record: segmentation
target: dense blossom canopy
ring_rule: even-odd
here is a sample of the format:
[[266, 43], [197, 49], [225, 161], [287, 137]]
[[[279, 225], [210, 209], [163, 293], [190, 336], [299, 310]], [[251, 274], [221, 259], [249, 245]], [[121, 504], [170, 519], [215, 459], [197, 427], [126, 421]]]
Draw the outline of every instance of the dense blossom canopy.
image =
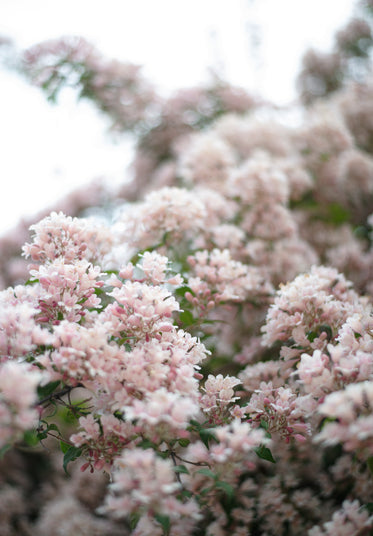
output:
[[[289, 124], [278, 110], [217, 79], [209, 87], [184, 90], [169, 99], [161, 99], [137, 67], [106, 59], [83, 39], [66, 38], [37, 45], [23, 54], [22, 71], [54, 100], [65, 84], [73, 87], [110, 116], [117, 131], [132, 131], [138, 141], [133, 167], [133, 181], [117, 191], [121, 206], [93, 184], [84, 207], [80, 191], [32, 224], [27, 238], [23, 228], [0, 243], [6, 262], [2, 260], [0, 302], [0, 517], [6, 535], [67, 535], [274, 536], [364, 536], [373, 530], [373, 308], [373, 172], [372, 79], [351, 82], [350, 62], [358, 57], [368, 63], [372, 29], [368, 20], [353, 19], [337, 36], [335, 50], [324, 59], [308, 52], [300, 79], [303, 99], [310, 104], [298, 125]], [[99, 204], [107, 196], [99, 216], [84, 217], [83, 208]], [[20, 241], [26, 242], [20, 259]]]

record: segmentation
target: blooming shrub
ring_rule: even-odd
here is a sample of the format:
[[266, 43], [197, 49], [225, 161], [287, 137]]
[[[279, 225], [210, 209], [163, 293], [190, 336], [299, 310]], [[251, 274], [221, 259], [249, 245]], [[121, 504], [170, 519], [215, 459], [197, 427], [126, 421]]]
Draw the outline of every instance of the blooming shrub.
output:
[[[344, 88], [325, 104], [322, 100], [308, 111], [302, 124], [288, 127], [267, 104], [265, 120], [260, 105], [242, 91], [217, 82], [213, 87], [184, 91], [165, 101], [159, 100], [137, 70], [105, 59], [85, 41], [64, 39], [41, 45], [26, 52], [24, 70], [53, 97], [68, 83], [110, 115], [117, 129], [134, 131], [138, 137], [133, 185], [119, 192], [127, 201], [100, 219], [53, 211], [29, 227], [31, 234], [22, 251], [28, 264], [28, 277], [0, 291], [0, 517], [6, 534], [209, 536], [278, 535], [367, 535], [373, 532], [373, 372], [372, 261], [373, 185], [371, 131], [368, 111], [373, 104], [369, 83]], [[338, 35], [338, 45], [350, 54], [355, 38], [370, 40], [367, 25], [355, 22]], [[2, 277], [7, 282], [13, 272], [10, 264]], [[325, 89], [335, 90], [333, 78]]]

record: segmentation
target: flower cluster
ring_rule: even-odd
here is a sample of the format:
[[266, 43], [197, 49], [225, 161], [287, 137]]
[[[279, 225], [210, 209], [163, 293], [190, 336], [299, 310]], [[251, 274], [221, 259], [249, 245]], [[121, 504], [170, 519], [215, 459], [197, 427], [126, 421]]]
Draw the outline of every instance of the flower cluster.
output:
[[8, 361], [1, 366], [0, 371], [0, 448], [10, 444], [21, 437], [25, 431], [36, 425], [38, 421], [39, 413], [35, 405], [37, 401], [37, 397], [36, 388], [44, 376], [25, 364], [20, 364], [10, 361]]
[[292, 438], [298, 441], [305, 441], [305, 436], [310, 435], [310, 425], [305, 422], [314, 409], [314, 405], [309, 397], [300, 397], [289, 388], [281, 387], [274, 389], [271, 382], [267, 384], [262, 382], [259, 389], [251, 396], [250, 401], [244, 408], [245, 412], [250, 415], [250, 419], [253, 423], [262, 424], [271, 435], [278, 434], [288, 442]]
[[162, 514], [177, 522], [181, 518], [185, 517], [194, 519], [193, 526], [200, 518], [197, 505], [192, 498], [183, 503], [176, 499], [175, 494], [181, 490], [181, 484], [175, 481], [175, 476], [172, 463], [168, 460], [164, 460], [156, 456], [153, 450], [134, 449], [126, 452], [116, 460], [117, 471], [114, 483], [109, 486], [115, 495], [108, 497], [104, 511], [112, 512], [115, 517], [127, 516], [132, 512], [141, 518], [137, 527], [137, 534], [150, 534], [152, 530], [157, 530], [159, 523], [158, 519], [162, 522]]
[[372, 380], [359, 383], [355, 383], [347, 386], [345, 390], [335, 391], [327, 396], [319, 409], [320, 413], [332, 421], [327, 423], [317, 437], [317, 441], [322, 441], [328, 444], [342, 444], [345, 450], [350, 452], [354, 452], [365, 459], [373, 455], [372, 430], [373, 384]]
[[263, 329], [264, 336], [263, 340], [268, 346], [277, 341], [292, 342], [281, 349], [281, 355], [286, 359], [297, 359], [303, 349], [324, 349], [329, 341], [334, 341], [338, 334], [339, 330], [349, 317], [358, 313], [362, 314], [365, 309], [365, 302], [351, 288], [351, 284], [340, 274], [334, 269], [326, 267], [312, 267], [311, 272], [297, 276], [292, 282], [282, 286], [278, 292], [273, 305], [270, 306], [265, 327]]

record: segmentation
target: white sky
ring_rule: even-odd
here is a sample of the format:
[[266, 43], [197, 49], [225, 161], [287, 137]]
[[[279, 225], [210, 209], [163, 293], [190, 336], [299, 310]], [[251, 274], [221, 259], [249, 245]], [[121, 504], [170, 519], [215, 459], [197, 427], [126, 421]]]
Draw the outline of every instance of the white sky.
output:
[[[97, 46], [106, 55], [144, 65], [144, 74], [163, 92], [200, 83], [208, 79], [208, 67], [214, 67], [231, 82], [242, 86], [280, 104], [288, 103], [295, 97], [294, 82], [302, 53], [309, 45], [326, 51], [330, 48], [334, 31], [344, 23], [352, 12], [354, 0], [64, 0], [0, 0], [0, 34], [10, 36], [21, 49], [43, 40], [71, 34], [82, 35]], [[127, 143], [114, 144], [107, 134], [107, 122], [86, 102], [76, 103], [74, 95], [68, 92], [63, 95], [58, 106], [49, 105], [39, 90], [28, 85], [14, 74], [0, 70], [0, 140], [1, 144], [0, 173], [3, 189], [0, 198], [0, 233], [15, 224], [22, 215], [30, 215], [54, 201], [70, 188], [100, 175], [116, 181], [125, 176], [125, 168], [131, 158]], [[261, 40], [255, 45], [256, 33]]]

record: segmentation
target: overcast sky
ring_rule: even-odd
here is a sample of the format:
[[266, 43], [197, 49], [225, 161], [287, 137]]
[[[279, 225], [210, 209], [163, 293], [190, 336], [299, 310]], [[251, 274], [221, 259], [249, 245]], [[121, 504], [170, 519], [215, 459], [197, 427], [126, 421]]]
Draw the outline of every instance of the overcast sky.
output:
[[[309, 45], [326, 51], [331, 45], [334, 31], [344, 23], [352, 12], [354, 0], [104, 0], [0, 0], [0, 34], [11, 37], [21, 49], [41, 41], [63, 35], [81, 35], [93, 43], [106, 55], [143, 65], [145, 74], [164, 94], [181, 87], [194, 85], [207, 80], [209, 67], [217, 69], [226, 79], [280, 104], [291, 102], [295, 96], [294, 81], [302, 54]], [[77, 103], [73, 94], [65, 92], [58, 106], [49, 105], [39, 90], [28, 85], [14, 74], [0, 70], [1, 97], [0, 102], [0, 133], [1, 141], [0, 176], [4, 187], [0, 202], [0, 233], [15, 224], [21, 215], [30, 215], [53, 201], [72, 187], [103, 175], [115, 181], [124, 176], [130, 155], [127, 145], [113, 142], [107, 135], [107, 124], [89, 103]]]

